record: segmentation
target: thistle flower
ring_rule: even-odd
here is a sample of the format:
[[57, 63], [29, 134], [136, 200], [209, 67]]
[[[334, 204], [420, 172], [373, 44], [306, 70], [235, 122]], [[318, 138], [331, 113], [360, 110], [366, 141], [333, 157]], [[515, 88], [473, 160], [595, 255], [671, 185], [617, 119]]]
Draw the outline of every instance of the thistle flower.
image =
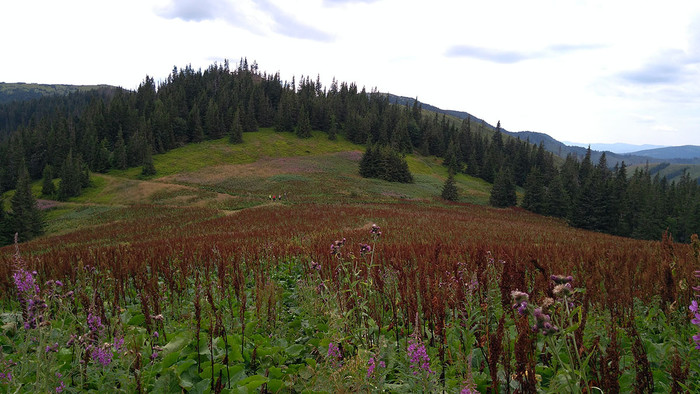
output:
[[522, 316], [527, 314], [528, 309], [528, 302], [529, 296], [527, 293], [516, 290], [511, 292], [511, 296], [514, 300], [515, 304], [513, 305], [513, 309], [517, 309], [518, 313]]
[[527, 293], [516, 290], [515, 290], [511, 292], [511, 296], [514, 300], [514, 302], [518, 304], [529, 300], [529, 296]]
[[573, 282], [573, 277], [571, 276], [557, 275], [551, 275], [550, 279], [558, 285], [563, 284], [567, 284]]
[[561, 298], [566, 297], [572, 294], [573, 290], [570, 283], [566, 282], [568, 283], [563, 284], [559, 284], [553, 288], [553, 293], [557, 298]]
[[370, 252], [371, 250], [371, 246], [367, 244], [361, 243], [360, 246], [360, 254], [363, 255]]
[[343, 240], [337, 240], [332, 243], [330, 247], [330, 254], [334, 256], [336, 256], [340, 254], [340, 248], [345, 245], [346, 239], [346, 238], [341, 239]]
[[382, 234], [380, 230], [380, 227], [375, 224], [373, 224], [370, 230], [370, 234], [372, 234], [378, 237], [379, 236]]
[[533, 313], [533, 315], [535, 318], [536, 324], [532, 327], [534, 332], [542, 331], [543, 335], [549, 335], [558, 331], [558, 327], [551, 324], [551, 317], [543, 312], [541, 308], [536, 308]]
[[321, 269], [321, 264], [316, 262], [312, 260], [310, 264], [311, 268], [317, 271], [320, 271]]

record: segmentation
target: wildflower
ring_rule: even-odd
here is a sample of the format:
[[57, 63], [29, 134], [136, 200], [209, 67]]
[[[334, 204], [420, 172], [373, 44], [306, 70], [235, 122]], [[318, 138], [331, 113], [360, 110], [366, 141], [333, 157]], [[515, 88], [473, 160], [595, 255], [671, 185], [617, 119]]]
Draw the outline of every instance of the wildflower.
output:
[[35, 280], [36, 271], [31, 273], [27, 271], [20, 267], [13, 275], [13, 279], [18, 292], [23, 293], [39, 293], [39, 289], [38, 285]]
[[694, 313], [697, 313], [698, 311], [698, 303], [696, 300], [692, 300], [690, 307], [689, 305], [689, 310]]
[[111, 363], [112, 359], [112, 354], [111, 350], [106, 349], [99, 347], [94, 347], [91, 354], [92, 360], [100, 364], [105, 367]]
[[533, 315], [535, 318], [536, 324], [532, 327], [534, 332], [542, 331], [543, 335], [548, 335], [557, 332], [559, 328], [551, 324], [551, 317], [543, 312], [541, 308], [536, 308], [533, 313]]
[[340, 255], [340, 248], [345, 244], [346, 240], [344, 237], [342, 240], [337, 240], [332, 243], [330, 249], [330, 254], [336, 256]]
[[59, 347], [58, 343], [54, 343], [53, 345], [48, 345], [45, 347], [45, 351], [46, 353], [53, 352], [57, 352]]
[[371, 250], [371, 246], [367, 244], [361, 243], [360, 246], [360, 254], [363, 255], [370, 252]]
[[312, 269], [317, 270], [315, 271], [320, 271], [321, 269], [321, 264], [316, 262], [312, 260], [310, 264]]
[[330, 342], [329, 345], [327, 355], [328, 357], [341, 358], [341, 356], [340, 351], [338, 346], [332, 342]]
[[154, 351], [151, 355], [150, 357], [151, 361], [155, 361], [155, 359], [159, 356], [158, 352]]
[[511, 296], [514, 300], [516, 303], [520, 303], [524, 301], [528, 301], [529, 297], [527, 293], [516, 290], [515, 290], [511, 292]]
[[161, 322], [165, 319], [164, 318], [162, 314], [160, 314], [153, 316], [152, 314], [151, 318], [156, 321]]
[[119, 352], [122, 347], [124, 343], [124, 338], [122, 337], [118, 337], [120, 338], [115, 337], [113, 343], [113, 347], [115, 351]]
[[88, 314], [87, 323], [89, 328], [92, 333], [99, 333], [104, 327], [101, 322], [101, 318], [97, 315], [95, 315], [91, 313]]
[[421, 340], [415, 334], [409, 341], [409, 345], [407, 351], [409, 359], [409, 365], [415, 376], [420, 372], [424, 371], [431, 374], [434, 373], [430, 368], [430, 360], [425, 347]]
[[367, 373], [367, 378], [371, 377], [377, 365], [381, 368], [385, 368], [385, 364], [384, 361], [379, 361], [377, 364], [376, 362], [373, 356], [369, 359]]
[[154, 339], [158, 339], [159, 338], [159, 334], [158, 331], [154, 331], [153, 334], [152, 333]]
[[370, 233], [378, 237], [379, 236], [382, 234], [380, 230], [380, 227], [375, 224], [373, 224], [370, 230]]
[[573, 282], [573, 277], [571, 276], [557, 275], [551, 275], [550, 279], [554, 282], [559, 285], [562, 284], [567, 284]]
[[554, 287], [553, 292], [553, 293], [557, 298], [561, 298], [566, 297], [572, 294], [573, 290], [570, 283], [566, 283], [564, 284], [560, 284]]
[[[59, 386], [56, 387], [55, 390], [56, 393], [60, 393], [64, 391], [65, 387], [65, 384], [63, 380], [61, 380]], [[62, 374], [60, 372], [56, 372], [56, 374], [55, 374], [58, 379], [61, 379], [62, 378]]]
[[515, 290], [511, 292], [511, 296], [514, 300], [515, 304], [513, 305], [513, 309], [517, 309], [518, 313], [521, 315], [527, 314], [527, 309], [529, 296], [527, 293]]

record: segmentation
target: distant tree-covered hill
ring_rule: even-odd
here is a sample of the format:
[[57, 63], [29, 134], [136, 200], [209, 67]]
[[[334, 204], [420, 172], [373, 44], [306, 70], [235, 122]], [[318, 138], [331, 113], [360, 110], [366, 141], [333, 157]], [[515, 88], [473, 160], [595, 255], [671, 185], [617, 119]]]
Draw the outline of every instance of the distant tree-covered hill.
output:
[[114, 89], [114, 87], [107, 85], [77, 85], [55, 84], [15, 83], [0, 82], [0, 104], [18, 101], [25, 101], [39, 98], [47, 96], [64, 96], [71, 93], [79, 91], [84, 91], [100, 89]]

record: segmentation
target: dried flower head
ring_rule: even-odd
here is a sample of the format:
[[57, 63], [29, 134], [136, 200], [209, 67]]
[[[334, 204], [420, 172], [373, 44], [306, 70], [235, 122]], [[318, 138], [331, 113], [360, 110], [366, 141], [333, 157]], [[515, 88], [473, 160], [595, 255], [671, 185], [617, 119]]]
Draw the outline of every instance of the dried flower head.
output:
[[560, 284], [554, 287], [553, 292], [555, 296], [555, 297], [560, 298], [566, 297], [572, 294], [573, 290], [570, 283], [566, 283], [564, 284]]

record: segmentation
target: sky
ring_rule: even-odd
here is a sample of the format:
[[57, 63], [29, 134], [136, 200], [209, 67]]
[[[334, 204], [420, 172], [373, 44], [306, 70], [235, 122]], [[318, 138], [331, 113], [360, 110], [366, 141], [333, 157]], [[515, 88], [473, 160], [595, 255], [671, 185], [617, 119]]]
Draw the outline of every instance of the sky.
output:
[[3, 39], [0, 61], [0, 81], [63, 84], [111, 84], [134, 90], [147, 75], [161, 81], [176, 67], [204, 68], [228, 58], [233, 66], [243, 57], [258, 63], [261, 72], [280, 73], [283, 80], [318, 75], [326, 87], [334, 79], [417, 99], [444, 109], [466, 111], [494, 125], [498, 120], [509, 131], [538, 131], [562, 141], [670, 145], [700, 145], [700, 1], [657, 1], [491, 0], [487, 1], [331, 0], [5, 0], [0, 3], [0, 35]]

